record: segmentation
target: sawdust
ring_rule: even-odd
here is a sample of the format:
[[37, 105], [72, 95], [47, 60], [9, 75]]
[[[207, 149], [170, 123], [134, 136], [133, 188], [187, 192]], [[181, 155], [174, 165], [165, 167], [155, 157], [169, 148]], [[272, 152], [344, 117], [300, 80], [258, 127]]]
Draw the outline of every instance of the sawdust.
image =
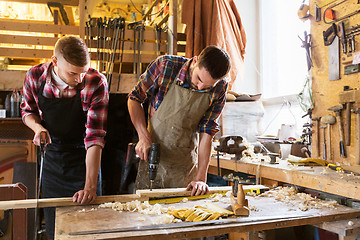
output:
[[280, 201], [298, 208], [303, 211], [306, 211], [310, 209], [333, 208], [337, 208], [335, 207], [339, 204], [335, 201], [327, 201], [312, 197], [310, 194], [302, 193], [298, 193], [296, 189], [293, 187], [278, 187], [276, 188], [268, 191], [259, 195], [258, 197], [272, 197], [276, 199], [274, 200]]

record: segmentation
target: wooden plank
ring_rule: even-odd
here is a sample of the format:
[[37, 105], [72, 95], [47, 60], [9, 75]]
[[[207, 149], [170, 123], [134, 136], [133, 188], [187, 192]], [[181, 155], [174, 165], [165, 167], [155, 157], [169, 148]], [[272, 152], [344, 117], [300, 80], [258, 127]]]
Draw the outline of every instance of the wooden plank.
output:
[[12, 48], [0, 48], [1, 49], [0, 54], [1, 56], [10, 57], [32, 58], [45, 58], [50, 59], [53, 54], [53, 50], [33, 49]]
[[[126, 74], [122, 73], [121, 75], [120, 84], [118, 84], [119, 79], [119, 75], [118, 73], [114, 73], [112, 77], [111, 85], [110, 89], [110, 93], [124, 93], [128, 94], [133, 88], [136, 84], [138, 80], [136, 76], [136, 74]], [[119, 90], [118, 88], [119, 85]]]
[[[72, 202], [72, 197], [65, 198], [56, 198], [38, 199], [40, 200], [32, 199], [21, 200], [5, 201], [0, 201], [0, 210], [15, 209], [30, 208], [34, 208], [38, 207], [39, 208], [50, 207], [73, 206], [81, 205], [82, 204]], [[148, 201], [149, 199], [145, 197], [140, 197], [135, 194], [129, 194], [125, 195], [118, 195], [98, 196], [93, 204], [101, 204], [101, 203], [117, 201], [118, 202], [127, 202], [135, 200], [144, 201]]]
[[[152, 191], [148, 190], [138, 190], [137, 189], [136, 194], [142, 197], [155, 198], [164, 198], [186, 196], [191, 196], [191, 191], [186, 191], [186, 188], [169, 188], [167, 189], [153, 189]], [[209, 187], [209, 194], [216, 193], [222, 193], [227, 192], [232, 190], [232, 186], [220, 186], [216, 187]], [[252, 189], [265, 189], [265, 187], [261, 185], [243, 185], [243, 189], [245, 190]]]
[[[259, 178], [266, 178], [278, 181], [297, 185], [322, 191], [342, 196], [349, 198], [360, 199], [360, 189], [357, 187], [360, 183], [359, 177], [337, 172], [328, 168], [320, 166], [306, 167], [297, 167], [290, 165], [285, 161], [280, 161], [280, 164], [258, 163], [243, 163], [245, 162], [221, 158], [220, 163], [221, 168], [229, 169], [235, 171], [255, 175], [259, 174]], [[217, 166], [217, 162], [216, 158], [212, 158], [210, 164], [212, 166]]]
[[[60, 3], [64, 5], [74, 6], [78, 6], [79, 4], [79, 0], [52, 0], [52, 2], [56, 2]], [[13, 2], [30, 3], [35, 3], [46, 4], [50, 1], [44, 0], [3, 0], [6, 1]]]
[[[315, 224], [315, 226], [320, 228], [337, 234], [343, 236], [351, 236], [360, 234], [360, 219], [348, 219], [346, 220], [337, 221], [331, 222], [324, 222], [317, 224]], [[349, 224], [351, 221], [353, 225]]]
[[54, 46], [57, 41], [60, 38], [54, 37], [46, 37], [32, 36], [12, 35], [5, 35], [1, 34], [0, 37], [0, 43], [18, 44], [33, 45], [39, 45], [50, 46]]
[[16, 31], [44, 33], [51, 33], [63, 35], [70, 34], [75, 35], [79, 35], [79, 28], [78, 26], [58, 25], [51, 24], [47, 24], [24, 22], [16, 22], [9, 20], [0, 20], [0, 30], [12, 31]]
[[[249, 217], [245, 217], [215, 221], [217, 224], [203, 226], [185, 227], [173, 229], [157, 229], [142, 231], [137, 231], [110, 233], [86, 235], [69, 235], [70, 232], [95, 231], [99, 231], [119, 228], [149, 226], [156, 223], [158, 216], [144, 215], [137, 212], [120, 212], [110, 209], [96, 208], [96, 206], [81, 206], [57, 208], [56, 217], [56, 227], [55, 231], [56, 239], [160, 239], [174, 239], [195, 238], [207, 236], [214, 236], [224, 234], [231, 232], [241, 232], [256, 231], [320, 223], [324, 221], [330, 221], [353, 218], [360, 215], [360, 211], [355, 209], [339, 206], [335, 209], [329, 208], [315, 209], [311, 209], [305, 212], [293, 206], [291, 201], [288, 205], [272, 198], [264, 197], [258, 198], [247, 196], [250, 206], [255, 206], [258, 211], [251, 211]], [[203, 205], [208, 199], [179, 203], [163, 205], [163, 207], [174, 207], [175, 209], [186, 208], [198, 205]], [[230, 207], [230, 199], [225, 198], [215, 204], [226, 209]], [[229, 221], [237, 221], [230, 223], [225, 223]], [[93, 208], [97, 210], [90, 210]]]

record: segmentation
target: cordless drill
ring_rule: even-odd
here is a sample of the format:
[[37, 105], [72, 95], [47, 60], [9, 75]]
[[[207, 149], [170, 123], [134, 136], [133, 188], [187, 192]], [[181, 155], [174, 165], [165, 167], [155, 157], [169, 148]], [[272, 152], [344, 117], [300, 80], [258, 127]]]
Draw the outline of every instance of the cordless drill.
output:
[[[160, 160], [160, 144], [156, 143], [152, 143], [148, 153], [149, 175], [150, 185], [150, 191], [152, 191], [152, 186], [157, 174], [157, 171]], [[128, 146], [127, 161], [127, 163], [131, 161], [138, 161], [140, 160], [138, 156], [136, 155], [135, 148], [136, 144], [131, 142]]]

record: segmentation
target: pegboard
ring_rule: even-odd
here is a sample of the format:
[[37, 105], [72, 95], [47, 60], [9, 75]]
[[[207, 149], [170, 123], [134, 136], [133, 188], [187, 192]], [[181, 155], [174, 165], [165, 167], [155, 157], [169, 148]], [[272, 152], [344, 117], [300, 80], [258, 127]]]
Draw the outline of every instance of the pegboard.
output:
[[[360, 89], [360, 73], [355, 73], [346, 75], [344, 71], [344, 66], [352, 64], [354, 53], [350, 53], [344, 54], [340, 37], [339, 40], [339, 79], [330, 81], [329, 78], [329, 47], [324, 45], [323, 33], [332, 25], [324, 22], [324, 11], [330, 6], [340, 3], [332, 8], [335, 14], [335, 23], [338, 29], [339, 23], [343, 22], [345, 27], [345, 33], [349, 33], [349, 28], [355, 26], [360, 23], [360, 5], [357, 0], [339, 0], [335, 1], [317, 0], [310, 0], [309, 4], [310, 8], [311, 34], [311, 55], [313, 66], [311, 71], [312, 77], [312, 85], [313, 99], [315, 103], [315, 107], [312, 114], [312, 118], [323, 117], [328, 114], [335, 116], [335, 112], [328, 110], [330, 107], [341, 104], [340, 95], [344, 93], [344, 86]], [[356, 124], [356, 115], [352, 112], [351, 117], [350, 145], [345, 147], [345, 157], [341, 157], [339, 144], [340, 140], [338, 121], [325, 129], [326, 149], [326, 154], [327, 158], [330, 162], [347, 165], [358, 165], [360, 160], [359, 154], [360, 140], [357, 132], [360, 126]], [[320, 127], [320, 134], [318, 134], [318, 126], [324, 126], [320, 121], [313, 121], [314, 125], [313, 130], [314, 130], [312, 146], [313, 152], [313, 157], [323, 158], [323, 149], [324, 137], [323, 131]], [[345, 133], [346, 123], [345, 111], [342, 109], [341, 114], [342, 132]], [[325, 2], [331, 2], [321, 8], [320, 21], [316, 21], [316, 6], [324, 5]], [[360, 35], [355, 35], [355, 53], [360, 51]], [[360, 107], [360, 101], [351, 104], [351, 109]], [[355, 12], [355, 14], [340, 21], [336, 20]], [[327, 23], [333, 20], [326, 19]], [[330, 138], [328, 134], [330, 128]], [[331, 137], [331, 146], [329, 142]], [[346, 136], [344, 134], [344, 142]]]

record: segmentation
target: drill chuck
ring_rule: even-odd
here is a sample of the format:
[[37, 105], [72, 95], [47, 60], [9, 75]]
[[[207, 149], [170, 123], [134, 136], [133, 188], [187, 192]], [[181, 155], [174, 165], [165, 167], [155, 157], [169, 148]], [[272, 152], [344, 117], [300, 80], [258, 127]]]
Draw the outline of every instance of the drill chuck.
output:
[[151, 147], [149, 151], [149, 157], [148, 161], [149, 167], [149, 179], [152, 183], [155, 180], [157, 172], [157, 170], [160, 160], [160, 144], [156, 143], [152, 143]]

